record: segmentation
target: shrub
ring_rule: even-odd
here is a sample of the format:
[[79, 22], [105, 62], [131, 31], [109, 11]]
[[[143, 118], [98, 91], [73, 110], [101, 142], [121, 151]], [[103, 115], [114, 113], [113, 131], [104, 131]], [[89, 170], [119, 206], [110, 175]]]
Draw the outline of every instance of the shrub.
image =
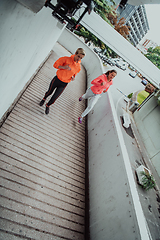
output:
[[146, 172], [143, 172], [142, 170], [141, 175], [143, 176], [142, 180], [142, 184], [144, 185], [142, 185], [145, 190], [147, 190], [151, 189], [155, 187], [155, 181], [152, 175]]
[[128, 96], [128, 97], [130, 100], [133, 94], [134, 93], [132, 93], [131, 92]]

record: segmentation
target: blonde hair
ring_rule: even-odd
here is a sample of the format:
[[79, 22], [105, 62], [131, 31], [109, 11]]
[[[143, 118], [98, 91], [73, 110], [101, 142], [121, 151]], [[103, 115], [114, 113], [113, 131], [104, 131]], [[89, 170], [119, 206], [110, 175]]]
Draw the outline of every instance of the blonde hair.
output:
[[81, 54], [85, 56], [86, 53], [85, 52], [83, 48], [78, 48], [75, 53], [77, 56], [77, 54]]

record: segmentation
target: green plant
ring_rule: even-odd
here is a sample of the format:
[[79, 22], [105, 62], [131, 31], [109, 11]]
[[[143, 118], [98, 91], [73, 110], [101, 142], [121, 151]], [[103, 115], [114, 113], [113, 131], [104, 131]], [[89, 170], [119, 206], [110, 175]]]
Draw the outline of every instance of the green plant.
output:
[[145, 190], [147, 190], [151, 189], [155, 187], [155, 181], [152, 175], [147, 171], [144, 172], [143, 170], [141, 173], [142, 177], [143, 175], [142, 180], [142, 185]]
[[132, 93], [131, 92], [128, 96], [128, 97], [130, 100], [133, 94], [134, 93]]

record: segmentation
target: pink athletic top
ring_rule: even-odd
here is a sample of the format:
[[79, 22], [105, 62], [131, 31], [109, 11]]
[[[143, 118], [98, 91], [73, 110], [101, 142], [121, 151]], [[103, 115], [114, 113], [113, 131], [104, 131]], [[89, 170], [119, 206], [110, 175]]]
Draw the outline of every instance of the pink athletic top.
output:
[[[103, 74], [101, 75], [92, 81], [92, 82], [90, 83], [94, 85], [92, 86], [91, 87], [92, 92], [96, 94], [101, 94], [105, 89], [105, 93], [113, 83], [113, 82], [112, 80], [108, 82], [107, 83], [107, 78], [106, 74]], [[106, 83], [103, 85], [101, 85], [102, 82]]]

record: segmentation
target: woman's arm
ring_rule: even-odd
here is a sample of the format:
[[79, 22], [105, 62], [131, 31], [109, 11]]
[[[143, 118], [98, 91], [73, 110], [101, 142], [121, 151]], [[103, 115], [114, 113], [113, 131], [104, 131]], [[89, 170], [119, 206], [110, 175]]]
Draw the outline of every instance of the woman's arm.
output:
[[102, 79], [102, 75], [98, 77], [93, 80], [92, 80], [91, 84], [93, 84], [99, 86], [101, 85], [102, 86], [105, 84]]

